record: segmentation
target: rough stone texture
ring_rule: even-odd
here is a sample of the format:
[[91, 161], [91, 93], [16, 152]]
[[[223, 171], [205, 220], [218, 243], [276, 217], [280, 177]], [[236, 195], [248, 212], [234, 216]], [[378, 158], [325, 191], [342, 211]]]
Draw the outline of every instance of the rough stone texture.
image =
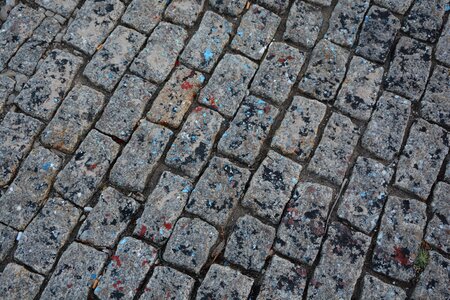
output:
[[174, 269], [169, 267], [161, 266], [157, 266], [154, 270], [152, 276], [149, 281], [142, 296], [138, 299], [146, 300], [163, 299], [168, 296], [172, 299], [189, 299], [192, 291], [194, 287], [195, 280], [189, 276]]
[[450, 161], [447, 161], [446, 167], [445, 169], [444, 180], [447, 180], [445, 181], [450, 182]]
[[227, 14], [233, 16], [237, 16], [241, 14], [247, 2], [244, 0], [209, 0], [209, 4], [221, 13]]
[[131, 218], [137, 210], [139, 205], [136, 201], [131, 198], [127, 197], [113, 188], [109, 187], [103, 190], [96, 205], [89, 214], [87, 218], [83, 223], [78, 232], [78, 239], [85, 242], [101, 247], [113, 247], [119, 238], [120, 234], [124, 231], [131, 220]]
[[218, 150], [246, 164], [251, 165], [255, 162], [274, 122], [275, 118], [279, 111], [277, 108], [262, 100], [253, 96], [248, 96], [243, 102], [226, 132], [222, 136], [218, 145]]
[[58, 150], [70, 153], [74, 152], [80, 142], [89, 131], [104, 105], [105, 99], [103, 94], [93, 89], [83, 85], [76, 85], [67, 96], [61, 105], [53, 118], [46, 127], [41, 136], [42, 143]]
[[349, 55], [349, 51], [326, 40], [320, 40], [313, 50], [311, 58], [306, 72], [299, 84], [299, 88], [304, 92], [319, 100], [331, 102], [335, 96], [338, 88], [344, 78], [346, 70], [346, 65]]
[[250, 171], [246, 169], [238, 167], [226, 159], [215, 157], [210, 160], [209, 165], [199, 180], [191, 194], [188, 202], [186, 206], [186, 211], [197, 215], [214, 225], [219, 226], [225, 226], [234, 211], [238, 201], [243, 194], [247, 182], [250, 176]]
[[165, 18], [174, 23], [187, 26], [188, 27], [192, 27], [197, 20], [199, 15], [201, 11], [204, 6], [205, 0], [172, 0], [168, 6], [165, 11]]
[[309, 0], [309, 2], [310, 2], [324, 6], [330, 6], [332, 2], [332, 0]]
[[439, 254], [435, 252], [430, 252], [430, 260], [428, 265], [425, 270], [421, 275], [412, 296], [413, 299], [437, 299], [442, 300], [450, 298], [450, 293], [448, 288], [448, 284], [450, 269], [450, 261]]
[[92, 82], [96, 85], [101, 87], [109, 91], [112, 91], [114, 87], [119, 81], [134, 57], [138, 52], [141, 46], [144, 44], [145, 36], [131, 29], [119, 25], [111, 34], [105, 42], [102, 48], [92, 58], [84, 70], [83, 74]]
[[195, 273], [199, 273], [208, 258], [212, 248], [218, 240], [219, 234], [215, 228], [207, 223], [199, 219], [180, 218], [176, 224], [173, 232], [166, 246], [163, 258], [166, 261]]
[[406, 99], [385, 91], [379, 99], [371, 118], [365, 131], [361, 142], [362, 146], [380, 158], [390, 161], [397, 155], [400, 149], [407, 126], [408, 120], [411, 113], [411, 102]]
[[55, 111], [62, 101], [69, 90], [72, 82], [76, 74], [82, 63], [82, 59], [67, 52], [56, 49], [50, 52], [35, 74], [30, 78], [14, 101], [24, 112], [38, 118], [50, 120]]
[[160, 21], [165, 8], [167, 4], [167, 2], [163, 0], [133, 0], [129, 5], [123, 16], [121, 20], [126, 24], [138, 30], [147, 34], [151, 32], [156, 26]]
[[33, 273], [29, 271], [23, 267], [14, 263], [10, 263], [4, 269], [0, 276], [0, 291], [2, 294], [2, 299], [7, 300], [14, 300], [19, 299], [30, 300], [34, 299], [37, 295], [42, 284], [44, 280], [43, 276]]
[[77, 6], [80, 1], [81, 0], [36, 0], [35, 2], [47, 9], [61, 15], [65, 17], [69, 17]]
[[407, 281], [413, 278], [415, 274], [414, 267], [414, 262], [419, 252], [420, 242], [423, 236], [423, 231], [426, 221], [426, 205], [416, 200], [402, 199], [397, 197], [391, 196], [386, 203], [385, 210], [381, 223], [380, 230], [377, 237], [372, 262], [373, 269], [378, 272], [399, 280]]
[[189, 194], [193, 187], [191, 183], [186, 179], [182, 177], [166, 171], [161, 176], [157, 185], [148, 198], [143, 212], [141, 216], [136, 222], [136, 226], [133, 233], [138, 236], [152, 241], [159, 244], [163, 243], [168, 239], [172, 232], [174, 225], [181, 214], [188, 198]]
[[278, 13], [280, 13], [284, 12], [288, 8], [289, 2], [288, 0], [257, 0], [256, 2], [261, 5], [266, 7]]
[[109, 168], [111, 163], [116, 157], [119, 151], [119, 145], [113, 141], [110, 137], [104, 135], [93, 129], [83, 141], [72, 158], [65, 167], [58, 175], [54, 188], [65, 198], [80, 206], [84, 206], [94, 194], [105, 176]]
[[3, 114], [4, 108], [7, 100], [10, 94], [13, 93], [15, 85], [15, 80], [6, 75], [0, 75], [0, 115]]
[[427, 228], [425, 236], [425, 240], [439, 249], [446, 252], [446, 253], [450, 253], [450, 235], [448, 234], [450, 231], [450, 217], [448, 213], [450, 210], [450, 202], [448, 201], [448, 197], [450, 194], [450, 184], [443, 182], [438, 182], [435, 186], [431, 202], [431, 206], [433, 215], [427, 226]]
[[311, 265], [314, 261], [318, 253], [323, 238], [326, 232], [326, 221], [327, 215], [333, 200], [333, 189], [319, 184], [306, 182], [301, 182], [297, 187], [290, 202], [288, 203], [287, 208], [277, 232], [277, 237], [275, 240], [274, 248], [280, 253], [294, 259], [301, 261], [306, 264]]
[[127, 190], [143, 192], [143, 191], [150, 176], [154, 171], [173, 133], [168, 129], [162, 126], [143, 120], [135, 131], [111, 170], [109, 178], [112, 183], [122, 188]]
[[311, 48], [315, 45], [317, 39], [322, 26], [323, 20], [321, 9], [315, 6], [309, 4], [303, 1], [295, 1], [291, 8], [286, 25], [286, 29], [283, 36], [284, 39], [297, 43], [306, 47]]
[[294, 187], [298, 182], [302, 166], [279, 154], [273, 151], [269, 151], [266, 158], [262, 163], [254, 175], [242, 202], [242, 205], [250, 209], [257, 215], [266, 219], [275, 224], [281, 219], [282, 213], [286, 204], [289, 200]]
[[292, 87], [296, 80], [302, 66], [305, 58], [304, 54], [295, 48], [283, 43], [273, 42], [270, 45], [266, 55], [257, 72], [251, 86], [251, 92], [270, 99], [278, 104], [284, 103]]
[[436, 46], [436, 49], [435, 56], [437, 60], [449, 66], [450, 66], [450, 22], [448, 19], [447, 22], [442, 32], [438, 42]]
[[144, 78], [159, 83], [165, 80], [174, 66], [177, 58], [184, 46], [185, 41], [187, 37], [187, 32], [181, 27], [165, 22], [161, 22], [155, 29], [147, 42], [146, 46], [139, 54], [132, 64], [130, 70]]
[[374, 4], [375, 3], [387, 8], [395, 13], [404, 14], [412, 4], [413, 0], [374, 0]]
[[393, 92], [411, 99], [413, 101], [417, 101], [423, 93], [430, 72], [431, 64], [431, 48], [425, 44], [409, 38], [407, 37], [401, 37], [397, 45], [392, 63], [391, 63], [389, 71], [385, 80], [386, 85], [386, 89]]
[[0, 262], [4, 262], [3, 261], [6, 257], [11, 249], [13, 248], [17, 233], [16, 231], [9, 227], [2, 224], [0, 224]]
[[340, 185], [343, 180], [348, 168], [352, 154], [359, 138], [359, 129], [356, 125], [352, 123], [350, 119], [337, 113], [333, 113], [330, 118], [326, 126], [321, 140], [309, 164], [308, 169], [314, 173], [330, 181], [335, 184]]
[[81, 211], [68, 202], [60, 198], [50, 198], [39, 213], [28, 226], [19, 240], [17, 248], [14, 254], [15, 259], [24, 263], [40, 273], [48, 274], [55, 262], [60, 249], [65, 245], [68, 240], [71, 233], [76, 225], [81, 214]]
[[362, 292], [361, 299], [376, 300], [398, 300], [407, 299], [405, 291], [398, 287], [385, 283], [379, 279], [375, 277], [370, 275], [365, 275]]
[[415, 194], [423, 199], [427, 198], [431, 191], [432, 186], [435, 182], [444, 159], [449, 150], [449, 140], [448, 133], [441, 128], [420, 119], [413, 124], [406, 144], [403, 150], [398, 163], [395, 182], [395, 185], [400, 188], [406, 190]]
[[239, 55], [225, 54], [224, 56], [217, 66], [207, 85], [202, 90], [198, 98], [198, 102], [218, 111], [222, 114], [230, 118], [234, 116], [247, 92], [248, 86], [255, 73], [258, 66], [247, 58]]
[[415, 0], [413, 5], [406, 18], [403, 26], [403, 30], [415, 38], [421, 40], [434, 43], [439, 36], [439, 31], [441, 28], [443, 21], [444, 12], [448, 9], [449, 2], [445, 0]]

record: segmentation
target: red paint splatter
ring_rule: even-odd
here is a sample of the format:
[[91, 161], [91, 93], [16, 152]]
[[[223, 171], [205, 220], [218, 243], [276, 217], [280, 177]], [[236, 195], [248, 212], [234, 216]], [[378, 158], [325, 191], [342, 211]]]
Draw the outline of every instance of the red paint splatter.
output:
[[91, 171], [96, 169], [97, 165], [96, 163], [88, 165], [87, 164], [87, 169]]
[[122, 283], [121, 279], [120, 281], [119, 279], [117, 282], [113, 284], [113, 286], [116, 290], [121, 291], [123, 291], [124, 288], [120, 286]]
[[170, 223], [166, 223], [165, 221], [164, 226], [167, 230], [168, 230], [172, 229], [172, 224]]
[[407, 266], [411, 264], [411, 263], [409, 260], [409, 251], [405, 248], [397, 246], [395, 246], [394, 249], [395, 253], [394, 260], [400, 264], [404, 266]]
[[265, 108], [263, 109], [265, 113], [266, 113], [270, 112], [271, 108], [268, 104], [267, 106], [263, 107]]
[[142, 266], [148, 265], [149, 263], [150, 262], [146, 259], [144, 259], [143, 263], [142, 261]]
[[119, 257], [115, 255], [114, 254], [111, 258], [116, 264], [118, 267], [121, 267], [122, 264]]
[[214, 109], [218, 109], [217, 102], [216, 104], [214, 96], [210, 96], [209, 98], [209, 102], [212, 108]]
[[201, 106], [197, 106], [194, 110], [195, 112], [199, 112], [202, 111], [203, 108]]
[[278, 62], [283, 63], [287, 61], [287, 60], [291, 60], [295, 58], [291, 56], [287, 56], [286, 58], [280, 58], [279, 57]]
[[193, 85], [188, 82], [189, 81], [184, 81], [181, 86], [182, 89], [184, 90], [188, 90], [193, 88]]
[[72, 288], [73, 284], [72, 283], [68, 283], [70, 284], [67, 284], [67, 288]]
[[144, 237], [145, 234], [147, 230], [147, 227], [144, 225], [142, 225], [138, 235], [140, 236], [138, 237]]
[[178, 60], [176, 60], [175, 65], [175, 67], [178, 67], [180, 65], [180, 61]]

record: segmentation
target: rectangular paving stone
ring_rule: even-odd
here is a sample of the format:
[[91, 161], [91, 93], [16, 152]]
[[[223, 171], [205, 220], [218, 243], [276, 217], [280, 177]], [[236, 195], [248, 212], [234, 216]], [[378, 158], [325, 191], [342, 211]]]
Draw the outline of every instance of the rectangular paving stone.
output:
[[127, 9], [122, 17], [122, 22], [129, 25], [137, 30], [147, 34], [151, 32], [156, 26], [160, 21], [165, 8], [167, 4], [167, 2], [163, 0], [134, 0], [128, 5]]
[[310, 48], [314, 46], [317, 39], [323, 23], [323, 18], [321, 8], [307, 3], [303, 1], [295, 1], [292, 6], [289, 13], [286, 24], [286, 29], [284, 33], [283, 38], [297, 44]]
[[16, 239], [17, 232], [13, 229], [9, 227], [2, 224], [0, 224], [0, 261], [1, 263], [5, 259], [9, 252], [13, 247]]
[[150, 110], [147, 115], [147, 117], [150, 121], [175, 128], [178, 128], [182, 122], [185, 115], [203, 84], [205, 77], [202, 73], [192, 70], [181, 65], [176, 68], [170, 78], [163, 87], [154, 101]]
[[361, 144], [366, 149], [380, 158], [390, 161], [395, 157], [400, 150], [408, 122], [409, 117], [411, 113], [411, 102], [404, 98], [385, 91], [379, 99], [377, 103], [374, 111], [362, 138]]
[[380, 230], [377, 237], [374, 252], [372, 259], [372, 266], [374, 271], [384, 274], [397, 280], [408, 281], [415, 277], [414, 262], [419, 252], [420, 244], [423, 236], [423, 232], [426, 222], [426, 204], [416, 200], [402, 199], [397, 197], [391, 196], [387, 201], [384, 214], [381, 221]]
[[337, 212], [338, 216], [349, 221], [354, 226], [358, 228], [369, 235], [375, 228], [377, 224], [385, 202], [387, 198], [387, 188], [393, 175], [393, 170], [374, 160], [363, 157], [358, 157], [349, 183], [343, 196]]
[[339, 46], [335, 45], [327, 40], [324, 39], [319, 41], [313, 50], [312, 55], [307, 70], [299, 84], [299, 88], [304, 92], [319, 100], [331, 102], [334, 98], [340, 85], [344, 78], [346, 70], [346, 65], [349, 55], [349, 51]]
[[173, 232], [167, 244], [164, 252], [163, 259], [168, 262], [198, 274], [206, 262], [213, 247], [217, 242], [219, 237], [219, 233], [214, 227], [199, 219], [180, 218], [176, 224]]
[[305, 57], [304, 53], [286, 44], [277, 42], [270, 43], [270, 45], [266, 55], [257, 72], [251, 86], [251, 92], [255, 93], [263, 97], [267, 97], [278, 104], [282, 104], [286, 99], [292, 87], [296, 80], [304, 61]]
[[250, 185], [242, 201], [242, 205], [250, 209], [255, 214], [270, 221], [272, 223], [276, 224], [280, 221], [285, 205], [289, 201], [293, 188], [298, 182], [302, 166], [279, 154], [270, 150], [266, 157], [252, 178]]
[[152, 276], [149, 281], [143, 293], [139, 299], [144, 300], [163, 299], [168, 296], [172, 297], [174, 299], [189, 299], [194, 287], [195, 281], [193, 278], [172, 268], [164, 266], [158, 266], [154, 268]]
[[450, 161], [447, 161], [446, 167], [445, 169], [444, 180], [448, 182], [450, 182]]
[[209, 4], [214, 8], [220, 12], [221, 14], [225, 14], [233, 16], [237, 16], [241, 14], [244, 9], [247, 2], [244, 0], [209, 0]]
[[198, 98], [198, 102], [218, 111], [229, 118], [233, 117], [240, 105], [248, 90], [248, 86], [256, 71], [258, 65], [243, 56], [231, 54], [225, 54], [224, 56], [218, 64], [207, 85], [202, 89]]
[[147, 105], [156, 89], [156, 86], [136, 76], [125, 74], [105, 108], [100, 119], [96, 122], [96, 128], [101, 131], [110, 135], [113, 135], [122, 140], [127, 141], [131, 136]]
[[384, 68], [382, 67], [377, 67], [377, 65], [355, 55], [351, 61], [347, 75], [336, 98], [335, 106], [342, 111], [355, 118], [367, 121], [370, 117], [373, 109], [377, 100], [378, 92], [381, 85]]
[[107, 254], [85, 245], [75, 242], [73, 242], [66, 250], [61, 257], [58, 264], [41, 296], [42, 299], [84, 299], [88, 297], [88, 294], [94, 282], [98, 276], [107, 258]]
[[431, 64], [431, 47], [425, 44], [409, 38], [407, 37], [401, 37], [397, 45], [393, 59], [389, 71], [385, 80], [386, 89], [410, 99], [413, 101], [418, 101], [424, 90], [430, 72]]
[[61, 166], [62, 160], [57, 155], [42, 147], [39, 147], [32, 150], [22, 165], [16, 177], [7, 190], [0, 199], [0, 205], [2, 208], [0, 211], [0, 220], [5, 224], [20, 230], [23, 230], [33, 218], [39, 210], [50, 191], [51, 185], [55, 177]]
[[429, 42], [434, 43], [439, 36], [439, 32], [443, 23], [443, 17], [448, 8], [449, 3], [445, 0], [417, 0], [413, 2], [412, 7], [407, 15], [402, 29], [414, 38]]
[[15, 80], [6, 75], [0, 75], [0, 114], [2, 114], [3, 113], [6, 102], [10, 94], [12, 94], [14, 91], [15, 84]]
[[50, 52], [34, 75], [30, 78], [14, 101], [24, 112], [38, 118], [46, 120], [51, 120], [52, 116], [62, 101], [69, 90], [72, 82], [83, 62], [81, 58], [67, 52], [57, 49]]
[[80, 210], [68, 202], [60, 198], [50, 198], [39, 213], [27, 227], [19, 240], [17, 248], [14, 254], [15, 259], [22, 262], [42, 274], [48, 274], [55, 262], [58, 254], [61, 249], [67, 242], [71, 233], [76, 225], [81, 214]]
[[205, 0], [174, 0], [170, 2], [165, 11], [164, 17], [168, 20], [176, 24], [183, 25], [188, 27], [192, 27], [197, 20], [204, 6]]
[[73, 22], [69, 24], [67, 31], [63, 39], [64, 41], [89, 55], [93, 55], [97, 48], [108, 36], [113, 29], [124, 11], [125, 6], [120, 0], [106, 0], [102, 1], [92, 0], [87, 0], [77, 13]]
[[2, 299], [7, 300], [14, 300], [18, 299], [31, 300], [35, 298], [38, 294], [41, 286], [45, 279], [43, 276], [31, 272], [19, 265], [14, 263], [9, 263], [2, 272], [0, 276], [0, 290], [2, 293]]
[[27, 155], [30, 150], [35, 139], [43, 127], [43, 123], [33, 118], [20, 113], [8, 112], [0, 124], [0, 186], [4, 186], [10, 182], [16, 173], [20, 163]]
[[328, 180], [337, 185], [341, 184], [347, 171], [350, 161], [352, 155], [359, 138], [359, 129], [349, 118], [333, 112], [326, 126], [321, 140], [309, 164], [308, 170]]
[[427, 199], [431, 191], [432, 186], [436, 180], [440, 169], [449, 150], [449, 138], [447, 132], [436, 125], [433, 125], [423, 120], [419, 119], [416, 123], [413, 124], [406, 144], [403, 150], [398, 163], [395, 182], [395, 186], [413, 193], [423, 199]]
[[185, 48], [180, 58], [182, 61], [192, 67], [201, 71], [210, 72], [214, 66], [229, 40], [232, 28], [232, 24], [222, 17], [211, 11], [207, 11], [204, 15], [199, 27]]
[[218, 113], [208, 109], [198, 107], [191, 112], [168, 152], [166, 156], [165, 163], [182, 171], [191, 177], [197, 177], [207, 162], [211, 153], [214, 142], [224, 120]]
[[95, 54], [86, 67], [83, 73], [88, 79], [96, 85], [101, 87], [109, 91], [113, 90], [115, 86], [119, 81], [129, 65], [145, 41], [145, 36], [131, 29], [119, 25], [111, 34], [105, 42], [102, 48]]
[[236, 34], [231, 44], [232, 48], [256, 60], [261, 59], [267, 47], [274, 36], [277, 29], [280, 23], [281, 18], [275, 14], [264, 8], [254, 4], [249, 9], [242, 18]]
[[69, 17], [77, 6], [80, 1], [81, 0], [36, 0], [35, 2], [47, 9], [61, 15], [65, 17]]
[[146, 79], [151, 80], [157, 83], [163, 82], [167, 77], [175, 65], [178, 56], [184, 47], [185, 41], [188, 36], [186, 30], [179, 26], [164, 22], [161, 22], [155, 29], [150, 36], [144, 49], [139, 54], [133, 62], [130, 68], [131, 71]]
[[322, 248], [322, 255], [319, 263], [309, 284], [308, 290], [307, 299], [321, 299], [328, 298], [349, 299], [351, 298], [357, 281], [361, 273], [364, 264], [365, 256], [370, 244], [370, 238], [359, 232], [356, 232], [339, 223], [332, 223], [328, 231], [328, 236]]
[[280, 126], [273, 137], [271, 146], [281, 151], [283, 154], [296, 156], [300, 160], [305, 160], [309, 158], [316, 143], [318, 130], [326, 112], [326, 105], [314, 100], [309, 99], [301, 96], [295, 96], [289, 108]]
[[372, 300], [381, 299], [407, 299], [406, 292], [399, 287], [388, 284], [375, 277], [370, 275], [365, 275], [364, 279], [362, 291], [362, 296], [361, 294], [362, 299], [368, 299]]
[[155, 262], [157, 257], [157, 249], [139, 240], [129, 237], [123, 237], [119, 243], [118, 247], [106, 269], [94, 291], [95, 295], [100, 299], [133, 299], [145, 276]]
[[450, 297], [450, 293], [448, 287], [448, 280], [450, 269], [450, 260], [444, 257], [437, 252], [431, 251], [430, 256], [429, 262], [424, 272], [420, 275], [419, 280], [412, 294], [412, 299], [426, 299], [432, 297], [436, 299], [447, 299]]
[[254, 164], [258, 156], [279, 111], [276, 107], [254, 96], [248, 96], [243, 102], [227, 130], [222, 136], [217, 147], [219, 151], [240, 161], [248, 165]]
[[23, 42], [29, 38], [34, 30], [44, 18], [45, 16], [43, 12], [34, 9], [23, 4], [17, 4], [10, 12], [6, 21], [2, 24], [0, 32], [0, 71], [5, 68], [8, 61], [18, 49]]
[[447, 22], [442, 31], [438, 42], [437, 43], [436, 47], [435, 58], [439, 61], [449, 66], [450, 66], [450, 22], [448, 19]]
[[450, 202], [448, 201], [448, 197], [450, 194], [450, 184], [443, 182], [438, 182], [435, 186], [433, 193], [431, 204], [432, 217], [427, 226], [426, 234], [424, 239], [430, 244], [443, 251], [450, 254], [450, 235], [448, 234], [450, 231], [450, 217], [448, 213], [450, 210]]
[[120, 156], [117, 160], [112, 169], [109, 176], [110, 181], [121, 188], [128, 190], [142, 192], [146, 186], [148, 180], [156, 168], [161, 157], [168, 144], [173, 132], [165, 127], [144, 120], [140, 122], [139, 126], [133, 134], [130, 140], [123, 150]]
[[374, 3], [378, 4], [389, 9], [390, 10], [395, 13], [402, 14], [404, 14], [412, 4], [413, 0], [374, 0]]
[[41, 138], [42, 143], [51, 147], [65, 152], [72, 153], [92, 126], [104, 105], [105, 100], [105, 96], [101, 93], [93, 89], [83, 85], [76, 85], [67, 96], [61, 105], [53, 118], [42, 133]]
[[309, 0], [309, 2], [310, 2], [321, 5], [322, 6], [330, 6], [332, 2], [332, 0]]
[[277, 235], [274, 246], [276, 251], [291, 258], [302, 262], [309, 265], [313, 264], [319, 251], [323, 237], [325, 237], [327, 216], [333, 200], [333, 190], [329, 187], [314, 183], [302, 182], [297, 186], [291, 199], [287, 205], [286, 211], [278, 228]]
[[120, 235], [131, 221], [132, 217], [140, 205], [135, 200], [124, 195], [111, 187], [109, 187], [102, 191], [102, 192], [97, 203], [87, 217], [78, 232], [77, 238], [81, 241], [86, 242], [101, 247], [113, 247], [118, 240]]
[[141, 216], [136, 222], [136, 226], [134, 230], [134, 235], [150, 240], [158, 244], [164, 243], [172, 233], [174, 225], [181, 214], [186, 203], [190, 192], [194, 186], [186, 179], [166, 171], [162, 173], [157, 185], [149, 196], [145, 204], [144, 210]]
[[270, 9], [278, 13], [280, 13], [284, 12], [288, 8], [289, 2], [288, 0], [257, 0], [256, 2], [261, 5]]
[[63, 197], [80, 206], [85, 206], [89, 200], [97, 190], [110, 166], [111, 162], [115, 159], [119, 151], [119, 145], [109, 137], [100, 133], [96, 130], [92, 130], [83, 141], [72, 158], [58, 175], [57, 179], [54, 185], [55, 190], [60, 193]]
[[186, 211], [197, 215], [212, 224], [218, 226], [226, 226], [242, 194], [243, 195], [246, 184], [250, 176], [250, 171], [235, 165], [228, 160], [223, 158], [215, 157], [210, 160], [209, 165], [199, 180], [191, 194], [188, 202], [186, 206]]
[[381, 63], [385, 61], [393, 43], [396, 35], [400, 27], [400, 20], [386, 9], [374, 5], [369, 10], [364, 20], [361, 32], [359, 38], [359, 42], [356, 49], [356, 53], [370, 60]]

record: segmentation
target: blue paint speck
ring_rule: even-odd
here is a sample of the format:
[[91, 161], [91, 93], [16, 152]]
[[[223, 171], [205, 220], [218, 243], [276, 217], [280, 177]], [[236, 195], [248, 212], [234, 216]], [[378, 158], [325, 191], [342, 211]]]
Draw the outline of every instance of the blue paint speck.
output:
[[186, 186], [182, 191], [184, 193], [189, 193], [191, 191], [191, 187], [190, 186]]
[[212, 58], [214, 54], [211, 49], [207, 48], [204, 52], [204, 58], [207, 62], [208, 61]]
[[199, 79], [202, 84], [205, 80], [205, 77], [202, 73], [200, 76], [199, 74]]
[[91, 274], [91, 279], [96, 279], [97, 275], [96, 277], [96, 274]]
[[42, 167], [43, 170], [48, 171], [49, 169], [52, 165], [50, 162], [47, 162], [43, 164]]

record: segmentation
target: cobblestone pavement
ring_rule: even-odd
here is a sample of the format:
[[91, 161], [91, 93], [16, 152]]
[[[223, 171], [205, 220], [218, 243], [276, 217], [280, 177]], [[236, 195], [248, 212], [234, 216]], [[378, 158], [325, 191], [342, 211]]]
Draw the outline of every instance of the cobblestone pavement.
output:
[[0, 299], [234, 299], [450, 299], [450, 38], [449, 1], [441, 0], [198, 0], [1, 0], [0, 17]]

